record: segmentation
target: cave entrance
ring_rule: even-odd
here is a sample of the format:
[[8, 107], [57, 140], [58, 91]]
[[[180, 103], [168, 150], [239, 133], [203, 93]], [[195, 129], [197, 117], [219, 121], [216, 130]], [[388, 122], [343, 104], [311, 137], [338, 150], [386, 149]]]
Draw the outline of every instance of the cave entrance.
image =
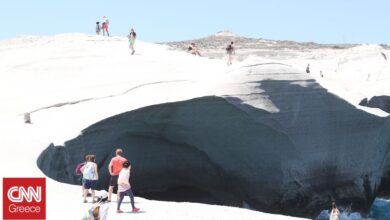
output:
[[164, 191], [158, 192], [156, 192], [138, 193], [140, 197], [143, 197], [152, 200], [166, 201], [181, 202], [190, 202], [210, 204], [217, 205], [223, 205], [221, 202], [210, 193], [204, 190], [194, 187], [182, 186], [180, 187], [170, 188]]

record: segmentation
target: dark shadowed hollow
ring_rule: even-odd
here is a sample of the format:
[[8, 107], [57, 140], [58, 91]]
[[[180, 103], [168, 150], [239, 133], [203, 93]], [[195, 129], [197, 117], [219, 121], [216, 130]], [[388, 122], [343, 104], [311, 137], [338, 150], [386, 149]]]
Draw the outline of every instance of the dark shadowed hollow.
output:
[[106, 189], [109, 177], [107, 166], [117, 147], [124, 148], [124, 156], [132, 162], [131, 184], [136, 195], [152, 199], [182, 202], [186, 201], [237, 206], [248, 204], [251, 208], [266, 212], [313, 218], [329, 206], [333, 198], [337, 199], [339, 205], [352, 205], [352, 210], [364, 213], [368, 212], [373, 201], [379, 193], [389, 193], [381, 184], [389, 182], [387, 174], [390, 166], [389, 154], [390, 150], [390, 118], [381, 118], [362, 111], [338, 97], [329, 93], [313, 81], [305, 81], [305, 86], [301, 86], [299, 81], [277, 80], [248, 81], [265, 92], [256, 95], [269, 98], [280, 112], [270, 112], [246, 104], [236, 97], [203, 97], [185, 101], [149, 106], [117, 115], [101, 121], [83, 130], [81, 135], [66, 142], [64, 146], [49, 146], [39, 157], [37, 163], [40, 169], [48, 176], [59, 181], [74, 184], [79, 183], [73, 169], [86, 153], [95, 153], [100, 172], [99, 189]]

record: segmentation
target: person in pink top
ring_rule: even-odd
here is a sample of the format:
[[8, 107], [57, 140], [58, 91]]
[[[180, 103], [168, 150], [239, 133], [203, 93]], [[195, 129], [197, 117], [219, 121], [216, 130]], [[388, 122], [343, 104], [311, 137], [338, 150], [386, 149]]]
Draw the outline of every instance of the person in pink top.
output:
[[[117, 181], [118, 183], [118, 178], [119, 174], [123, 167], [123, 163], [127, 161], [128, 160], [123, 157], [122, 158], [123, 150], [121, 149], [117, 149], [116, 152], [116, 156], [112, 158], [110, 162], [108, 167], [110, 175], [111, 175], [109, 184], [108, 195], [108, 201], [111, 201], [111, 198], [113, 190], [115, 186], [118, 186]], [[119, 199], [119, 196], [117, 196], [117, 199]]]
[[132, 191], [131, 186], [129, 182], [130, 176], [130, 172], [131, 166], [129, 161], [127, 161], [123, 164], [123, 168], [120, 172], [118, 180], [118, 190], [119, 200], [117, 206], [117, 213], [123, 213], [123, 212], [120, 208], [120, 207], [125, 195], [128, 195], [130, 198], [133, 213], [134, 212], [138, 212], [140, 209], [136, 207], [135, 208], [134, 195]]
[[110, 37], [108, 30], [109, 20], [107, 16], [103, 16], [102, 23], [102, 29], [103, 35], [104, 37], [106, 32], [108, 37], [109, 35]]

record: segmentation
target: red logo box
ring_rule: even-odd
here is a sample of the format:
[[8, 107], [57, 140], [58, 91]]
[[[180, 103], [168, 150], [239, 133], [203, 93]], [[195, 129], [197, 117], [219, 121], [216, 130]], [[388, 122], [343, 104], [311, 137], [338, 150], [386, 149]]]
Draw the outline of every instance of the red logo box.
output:
[[46, 219], [46, 178], [3, 178], [3, 219]]

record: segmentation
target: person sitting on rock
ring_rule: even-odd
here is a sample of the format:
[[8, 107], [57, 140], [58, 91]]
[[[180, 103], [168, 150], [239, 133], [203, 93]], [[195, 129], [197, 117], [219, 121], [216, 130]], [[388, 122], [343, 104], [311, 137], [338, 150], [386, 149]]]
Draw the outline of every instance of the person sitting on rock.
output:
[[188, 52], [189, 52], [194, 55], [197, 56], [195, 55], [201, 56], [201, 55], [198, 48], [195, 43], [191, 43], [189, 47], [188, 48]]
[[108, 199], [108, 195], [106, 191], [103, 191], [101, 195], [99, 196], [97, 196], [97, 202], [93, 204], [91, 208], [88, 209], [88, 210], [82, 219], [83, 220], [107, 220], [108, 218], [109, 206]]

